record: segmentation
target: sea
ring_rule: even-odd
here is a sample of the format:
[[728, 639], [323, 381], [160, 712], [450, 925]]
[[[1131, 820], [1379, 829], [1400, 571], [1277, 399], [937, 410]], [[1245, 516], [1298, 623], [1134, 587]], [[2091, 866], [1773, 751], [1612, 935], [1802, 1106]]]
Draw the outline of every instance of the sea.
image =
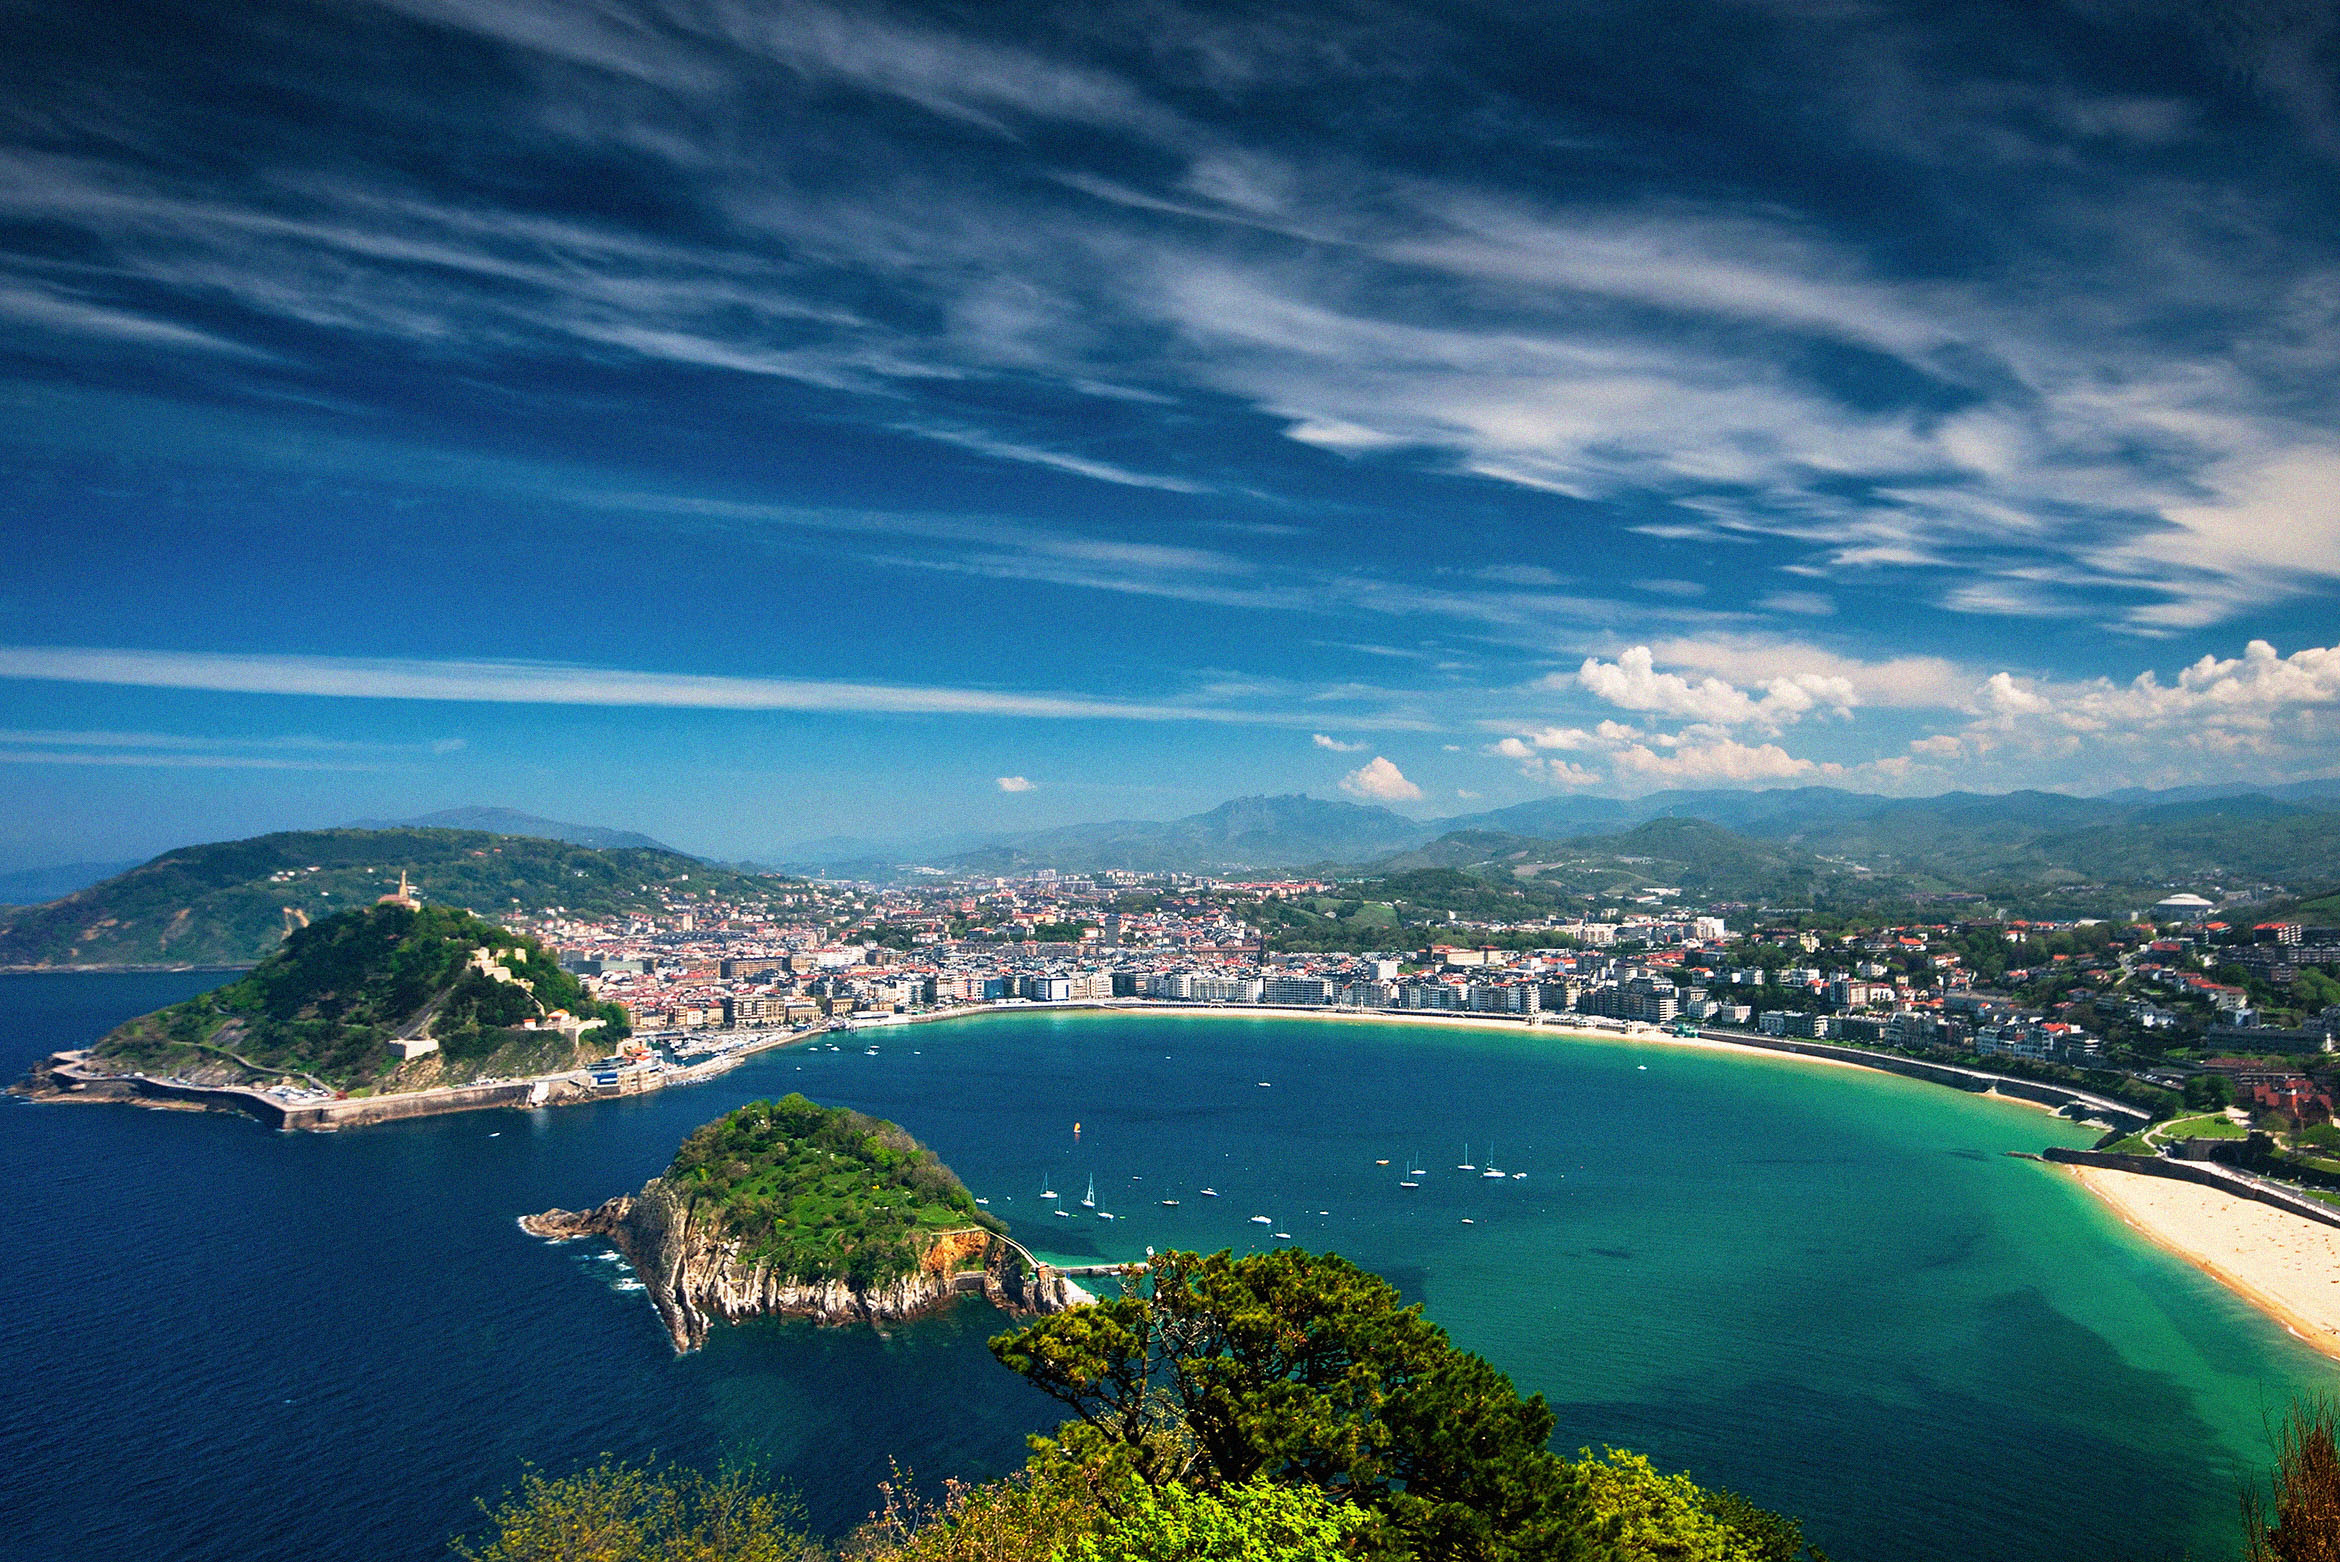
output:
[[[277, 1134], [236, 1116], [21, 1103], [0, 1110], [0, 1559], [434, 1559], [530, 1470], [559, 1475], [601, 1456], [749, 1465], [795, 1491], [815, 1529], [840, 1534], [876, 1507], [880, 1480], [986, 1479], [1014, 1467], [1056, 1407], [992, 1360], [985, 1342], [1008, 1322], [980, 1301], [885, 1331], [767, 1321], [719, 1330], [705, 1350], [678, 1357], [624, 1264], [591, 1244], [534, 1241], [515, 1218], [639, 1188], [693, 1127], [746, 1100], [795, 1092], [891, 1118], [933, 1147], [1031, 1248], [1068, 1262], [1137, 1259], [1150, 1247], [1327, 1249], [1374, 1270], [1553, 1409], [1562, 1451], [1618, 1445], [1800, 1517], [1836, 1562], [2043, 1562], [2235, 1555], [2237, 1490], [2266, 1463], [2268, 1420], [2335, 1370], [2213, 1282], [2137, 1238], [2057, 1169], [2006, 1153], [2092, 1138], [2040, 1109], [1865, 1071], [1654, 1042], [1188, 1014], [1003, 1013], [771, 1051], [714, 1083], [581, 1107], [456, 1115], [327, 1135]], [[0, 1070], [25, 1066], [220, 979], [193, 974], [0, 976]]]

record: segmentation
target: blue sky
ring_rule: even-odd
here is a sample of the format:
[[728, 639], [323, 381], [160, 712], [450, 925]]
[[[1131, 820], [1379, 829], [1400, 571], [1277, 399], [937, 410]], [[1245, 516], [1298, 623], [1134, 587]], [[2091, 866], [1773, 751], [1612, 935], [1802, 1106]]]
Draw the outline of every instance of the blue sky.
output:
[[1243, 792], [1303, 790], [1442, 816], [1558, 792], [1822, 783], [1893, 792], [2297, 779], [2339, 771], [2340, 27], [2316, 6], [1784, 4], [875, 6], [696, 0], [252, 4], [14, 7], [0, 29], [0, 864], [133, 856], [187, 840], [492, 801], [744, 856], [830, 832], [894, 837], [1186, 812]]

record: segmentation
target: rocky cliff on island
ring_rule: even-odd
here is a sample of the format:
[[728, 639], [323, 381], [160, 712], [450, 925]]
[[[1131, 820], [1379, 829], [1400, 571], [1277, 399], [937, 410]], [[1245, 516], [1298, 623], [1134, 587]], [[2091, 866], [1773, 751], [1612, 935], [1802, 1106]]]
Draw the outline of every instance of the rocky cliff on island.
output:
[[892, 1124], [792, 1095], [779, 1102], [754, 1102], [694, 1132], [667, 1171], [640, 1190], [584, 1211], [553, 1210], [521, 1219], [523, 1230], [551, 1241], [597, 1238], [610, 1242], [633, 1266], [680, 1352], [702, 1345], [714, 1323], [768, 1315], [806, 1317], [827, 1324], [899, 1321], [934, 1311], [963, 1294], [978, 1294], [1014, 1313], [1054, 1313], [1093, 1299], [1059, 1271], [1033, 1264], [938, 1159]]

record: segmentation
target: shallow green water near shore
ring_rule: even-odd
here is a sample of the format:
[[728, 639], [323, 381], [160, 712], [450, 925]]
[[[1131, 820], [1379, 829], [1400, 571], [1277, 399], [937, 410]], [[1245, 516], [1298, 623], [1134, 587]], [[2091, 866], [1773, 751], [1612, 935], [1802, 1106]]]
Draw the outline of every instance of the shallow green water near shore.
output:
[[[13, 1386], [0, 1422], [0, 1556], [427, 1557], [528, 1459], [556, 1470], [596, 1453], [758, 1457], [798, 1485], [824, 1528], [860, 1517], [891, 1454], [928, 1479], [1002, 1470], [1051, 1412], [983, 1352], [997, 1318], [979, 1305], [887, 1335], [764, 1324], [721, 1332], [705, 1353], [673, 1359], [642, 1297], [588, 1250], [529, 1242], [510, 1223], [522, 1211], [596, 1201], [651, 1176], [689, 1128], [742, 1100], [794, 1090], [895, 1118], [936, 1148], [1031, 1246], [1069, 1260], [1136, 1257], [1147, 1246], [1273, 1245], [1273, 1230], [1387, 1273], [1456, 1335], [1554, 1403], [1564, 1446], [1617, 1442], [1804, 1516], [1838, 1559], [2228, 1556], [2236, 1482], [2262, 1459], [2264, 1413], [2332, 1375], [2320, 1360], [2195, 1272], [2138, 1242], [2061, 1173], [2002, 1153], [2090, 1137], [2033, 1108], [1858, 1070], [1538, 1035], [1175, 1015], [1019, 1014], [900, 1029], [838, 1051], [769, 1053], [712, 1086], [558, 1112], [456, 1116], [329, 1137], [275, 1136], [229, 1118], [19, 1106], [0, 1111], [0, 1165], [16, 1188], [0, 1253], [0, 1366]], [[148, 978], [5, 978], [11, 1069], [206, 982]], [[1044, 1183], [1076, 1202], [1092, 1178], [1108, 1221], [1048, 1214]], [[1465, 1143], [1525, 1180], [1458, 1172]]]

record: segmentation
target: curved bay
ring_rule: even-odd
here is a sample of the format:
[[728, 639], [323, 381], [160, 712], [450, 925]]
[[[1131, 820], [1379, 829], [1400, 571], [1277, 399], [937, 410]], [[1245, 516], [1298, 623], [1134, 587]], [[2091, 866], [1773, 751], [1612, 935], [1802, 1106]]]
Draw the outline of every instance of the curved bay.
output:
[[[551, 1113], [461, 1115], [329, 1137], [279, 1136], [224, 1117], [14, 1105], [0, 1114], [8, 1228], [0, 1245], [0, 1368], [12, 1386], [0, 1415], [0, 1556], [429, 1557], [529, 1460], [556, 1470], [593, 1455], [756, 1458], [795, 1484], [824, 1529], [860, 1519], [893, 1456], [924, 1479], [998, 1473], [1053, 1416], [983, 1349], [999, 1318], [978, 1305], [885, 1335], [772, 1323], [724, 1331], [700, 1354], [677, 1360], [616, 1264], [521, 1236], [517, 1213], [594, 1202], [654, 1175], [687, 1130], [739, 1101], [794, 1090], [896, 1119], [932, 1146], [1035, 1247], [1069, 1260], [1134, 1257], [1149, 1245], [1257, 1246], [1272, 1227], [1375, 1268], [1556, 1409], [1561, 1446], [1615, 1442], [1796, 1513], [1840, 1559], [2230, 1555], [2235, 1483], [2262, 1460], [2264, 1415], [2330, 1369], [2209, 1280], [2140, 1242], [2058, 1171], [2001, 1153], [2090, 1137], [2034, 1108], [1865, 1072], [1648, 1044], [1190, 1015], [1002, 1014], [883, 1033], [879, 1053], [771, 1053], [711, 1086]], [[216, 977], [0, 977], [9, 1072]], [[1033, 1195], [1094, 1179], [1111, 1222], [1054, 1219]], [[1455, 1170], [1465, 1144], [1527, 1179], [1494, 1182]], [[1395, 1187], [1407, 1156], [1428, 1172], [1417, 1191]]]

